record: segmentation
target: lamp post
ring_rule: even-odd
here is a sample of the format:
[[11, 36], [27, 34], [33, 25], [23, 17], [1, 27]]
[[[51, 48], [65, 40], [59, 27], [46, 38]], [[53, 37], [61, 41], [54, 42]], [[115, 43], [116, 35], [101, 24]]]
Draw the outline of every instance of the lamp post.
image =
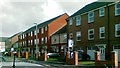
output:
[[15, 52], [13, 47], [12, 46], [11, 51], [12, 51], [14, 56], [13, 63], [13, 68], [15, 68], [15, 53], [17, 52]]
[[38, 33], [37, 35], [38, 31], [37, 33], [38, 28], [37, 27], [37, 23], [33, 23], [36, 25], [36, 60], [38, 56]]

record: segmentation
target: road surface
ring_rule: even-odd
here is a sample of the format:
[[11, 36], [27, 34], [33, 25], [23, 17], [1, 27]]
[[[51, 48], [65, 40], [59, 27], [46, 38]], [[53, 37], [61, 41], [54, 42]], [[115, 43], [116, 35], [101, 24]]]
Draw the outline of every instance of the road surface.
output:
[[[47, 68], [47, 66], [37, 64], [24, 62], [16, 62], [15, 64], [15, 68]], [[12, 65], [13, 67], [13, 62], [0, 62], [0, 67], [3, 68], [13, 68]]]

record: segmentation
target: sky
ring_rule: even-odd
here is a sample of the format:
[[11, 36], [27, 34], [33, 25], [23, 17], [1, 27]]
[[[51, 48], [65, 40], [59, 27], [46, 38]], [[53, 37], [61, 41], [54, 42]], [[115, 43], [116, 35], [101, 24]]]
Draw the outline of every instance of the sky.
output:
[[0, 0], [0, 37], [9, 37], [13, 35], [22, 31], [24, 31], [35, 25], [34, 23], [38, 23], [38, 24], [53, 18], [60, 15], [64, 13], [66, 13], [70, 16], [71, 15], [80, 9], [84, 6], [92, 2], [97, 1], [98, 0]]

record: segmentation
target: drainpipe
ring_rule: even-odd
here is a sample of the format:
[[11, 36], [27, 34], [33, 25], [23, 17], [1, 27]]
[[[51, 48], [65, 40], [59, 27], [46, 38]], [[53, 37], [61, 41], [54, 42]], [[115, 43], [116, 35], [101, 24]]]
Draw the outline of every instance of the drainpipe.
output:
[[[108, 4], [107, 6], [108, 10], [107, 8], [108, 12], [107, 16], [108, 20], [107, 18], [108, 23], [107, 21], [108, 33], [108, 38], [107, 43], [108, 43], [106, 47], [107, 49], [106, 48], [107, 51], [105, 55], [106, 60], [110, 60], [111, 56], [110, 58], [110, 45], [111, 47], [110, 42], [110, 24], [109, 26], [110, 22], [110, 14], [109, 16], [110, 13]], [[109, 59], [108, 57], [109, 55]]]

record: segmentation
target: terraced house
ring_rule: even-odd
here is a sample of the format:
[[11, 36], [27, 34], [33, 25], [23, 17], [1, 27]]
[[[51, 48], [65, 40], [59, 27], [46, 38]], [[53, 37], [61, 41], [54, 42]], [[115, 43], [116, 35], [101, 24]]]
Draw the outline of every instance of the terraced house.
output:
[[[51, 19], [42, 23], [37, 25], [37, 29], [38, 29], [36, 33], [36, 26], [34, 26], [30, 28], [24, 32], [19, 36], [19, 42], [21, 49], [22, 53], [26, 53], [24, 52], [28, 51], [30, 56], [31, 53], [31, 55], [35, 55], [36, 45], [36, 41], [38, 41], [38, 46], [39, 52], [43, 53], [45, 51], [43, 50], [52, 51], [51, 44], [51, 36], [67, 24], [66, 20], [68, 17], [68, 16], [66, 13], [61, 15]], [[38, 35], [38, 39], [36, 39], [36, 35]]]
[[118, 52], [119, 58], [119, 63], [120, 61], [120, 1], [116, 2], [94, 2], [85, 6], [72, 15], [67, 19], [68, 23], [67, 28], [68, 26], [68, 39], [70, 39], [74, 40], [74, 48], [77, 50], [83, 50], [91, 56], [91, 60], [92, 60], [96, 59], [94, 57], [94, 52], [96, 51], [100, 51], [101, 53], [101, 59], [104, 60], [105, 60], [105, 55], [109, 60], [110, 56], [109, 55], [111, 51], [116, 50]]

